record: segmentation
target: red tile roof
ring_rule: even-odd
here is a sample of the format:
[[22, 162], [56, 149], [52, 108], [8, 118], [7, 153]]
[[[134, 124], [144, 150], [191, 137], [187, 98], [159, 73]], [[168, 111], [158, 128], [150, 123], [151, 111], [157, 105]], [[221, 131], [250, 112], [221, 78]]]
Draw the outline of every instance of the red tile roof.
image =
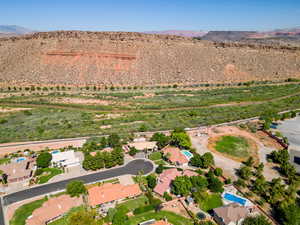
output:
[[96, 186], [89, 189], [88, 190], [89, 199], [89, 203], [91, 206], [95, 206], [117, 200], [123, 199], [129, 197], [134, 197], [139, 195], [142, 193], [140, 189], [138, 184], [128, 185], [127, 185], [107, 183], [101, 186]]
[[71, 208], [79, 206], [83, 203], [82, 198], [71, 198], [70, 196], [66, 195], [61, 195], [61, 196], [53, 198], [51, 198], [42, 205], [42, 207], [37, 209], [33, 211], [32, 215], [27, 219], [26, 224], [27, 225], [40, 225], [45, 224], [50, 221], [68, 212]]
[[182, 175], [180, 171], [179, 171], [175, 168], [170, 169], [164, 170], [162, 174], [161, 173], [159, 177], [159, 181], [158, 183], [154, 189], [155, 192], [161, 195], [163, 195], [169, 188], [172, 181], [173, 180], [178, 176], [180, 176]]
[[179, 148], [170, 146], [166, 146], [166, 147], [162, 149], [163, 153], [167, 156], [169, 161], [175, 164], [179, 164], [180, 165], [188, 163], [188, 159], [182, 154]]

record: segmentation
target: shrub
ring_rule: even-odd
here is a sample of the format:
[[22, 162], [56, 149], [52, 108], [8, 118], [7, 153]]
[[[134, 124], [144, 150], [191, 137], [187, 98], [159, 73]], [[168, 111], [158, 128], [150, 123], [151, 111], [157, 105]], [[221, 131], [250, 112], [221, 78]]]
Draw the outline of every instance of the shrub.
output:
[[163, 197], [166, 201], [171, 201], [172, 200], [172, 196], [169, 195], [168, 192], [164, 192]]
[[223, 174], [223, 170], [221, 168], [217, 168], [214, 170], [214, 174], [217, 176], [221, 176]]
[[42, 174], [43, 173], [43, 169], [39, 168], [35, 171], [35, 176], [38, 176]]

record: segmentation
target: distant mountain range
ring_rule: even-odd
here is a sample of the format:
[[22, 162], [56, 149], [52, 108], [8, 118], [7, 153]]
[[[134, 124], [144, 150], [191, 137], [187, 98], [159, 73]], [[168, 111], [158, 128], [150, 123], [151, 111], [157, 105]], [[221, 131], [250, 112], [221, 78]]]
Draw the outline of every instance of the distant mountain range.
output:
[[153, 34], [170, 35], [174, 35], [186, 37], [201, 37], [208, 33], [207, 31], [202, 31], [186, 30], [166, 30], [162, 31], [149, 31], [143, 32], [149, 34]]
[[21, 35], [32, 33], [35, 31], [19, 26], [13, 25], [0, 25], [0, 37], [16, 36]]
[[[151, 34], [168, 35], [173, 35], [185, 37], [198, 38], [204, 40], [206, 40], [218, 42], [235, 41], [250, 40], [254, 40], [259, 41], [269, 39], [274, 40], [272, 39], [281, 40], [289, 40], [287, 41], [293, 40], [300, 41], [300, 27], [294, 27], [296, 28], [282, 29], [278, 29], [270, 31], [261, 32], [257, 31], [212, 31], [190, 30], [173, 30], [151, 31], [146, 31], [141, 33]], [[18, 36], [26, 34], [34, 33], [36, 31], [19, 26], [13, 25], [0, 25], [0, 37]]]

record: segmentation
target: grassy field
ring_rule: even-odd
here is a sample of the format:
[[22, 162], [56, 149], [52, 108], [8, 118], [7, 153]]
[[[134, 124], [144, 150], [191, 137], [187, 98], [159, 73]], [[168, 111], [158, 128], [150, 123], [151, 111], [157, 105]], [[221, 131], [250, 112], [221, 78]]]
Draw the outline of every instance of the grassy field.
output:
[[[269, 110], [276, 112], [298, 108], [300, 104], [299, 92], [300, 94], [300, 85], [292, 84], [281, 85], [233, 88], [222, 88], [211, 90], [171, 90], [154, 92], [152, 97], [143, 96], [143, 92], [133, 93], [104, 93], [92, 94], [89, 98], [111, 101], [109, 105], [98, 105], [75, 104], [57, 103], [52, 103], [53, 94], [12, 97], [0, 99], [0, 104], [12, 107], [29, 107], [33, 110], [6, 113], [0, 113], [1, 124], [0, 129], [0, 142], [7, 142], [50, 139], [108, 134], [115, 132], [125, 135], [142, 130], [153, 131], [173, 129], [179, 126], [184, 127], [195, 127], [201, 125], [210, 125], [257, 116]], [[87, 98], [87, 96], [65, 94], [64, 96], [70, 98]]]
[[68, 217], [71, 213], [85, 209], [84, 208], [84, 206], [80, 206], [78, 207], [72, 208], [66, 215], [61, 218], [50, 223], [47, 225], [67, 225], [68, 223]]
[[42, 198], [44, 199], [37, 200], [27, 204], [25, 204], [18, 208], [15, 212], [12, 219], [9, 221], [10, 225], [25, 225], [26, 221], [27, 218], [31, 215], [34, 210], [41, 207], [46, 200], [47, 202], [47, 198]]
[[43, 174], [38, 177], [38, 184], [43, 184], [48, 182], [49, 180], [55, 176], [60, 174], [64, 172], [60, 169], [56, 168], [44, 168], [43, 170]]
[[222, 153], [223, 153], [237, 157], [241, 157], [243, 158], [249, 156], [249, 144], [246, 138], [242, 137], [232, 136], [223, 136], [216, 142], [215, 149], [218, 151]]

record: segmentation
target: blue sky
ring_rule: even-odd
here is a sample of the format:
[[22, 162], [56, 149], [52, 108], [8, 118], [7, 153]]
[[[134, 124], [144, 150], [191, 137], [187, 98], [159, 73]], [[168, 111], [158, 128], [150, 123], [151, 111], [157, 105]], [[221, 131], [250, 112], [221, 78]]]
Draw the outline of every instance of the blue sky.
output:
[[300, 0], [190, 0], [0, 0], [0, 25], [18, 25], [37, 30], [73, 30], [71, 29], [88, 30], [139, 31], [162, 30], [170, 29], [193, 30], [269, 30], [277, 28], [286, 28], [300, 26]]

